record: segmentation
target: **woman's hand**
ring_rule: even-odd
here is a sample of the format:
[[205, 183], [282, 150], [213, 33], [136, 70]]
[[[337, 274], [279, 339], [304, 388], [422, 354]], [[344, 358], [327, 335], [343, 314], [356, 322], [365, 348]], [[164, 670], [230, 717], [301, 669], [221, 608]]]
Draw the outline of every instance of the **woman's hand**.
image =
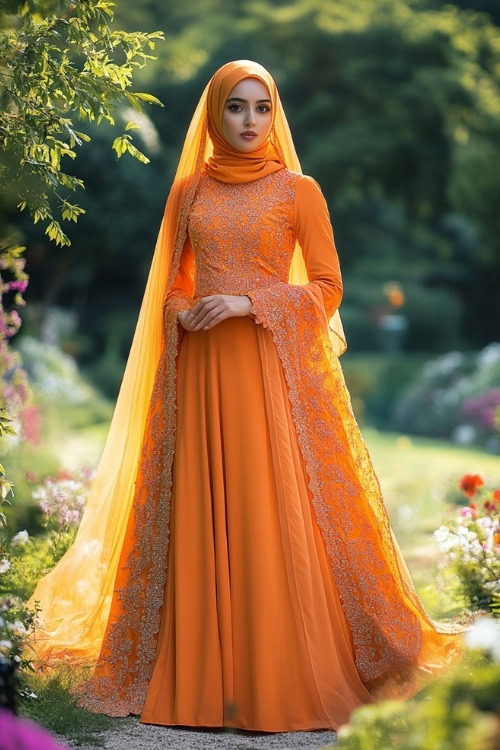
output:
[[191, 310], [183, 310], [178, 312], [178, 320], [187, 331], [205, 330], [211, 328], [226, 318], [237, 316], [245, 316], [249, 313], [252, 306], [252, 300], [246, 295], [211, 295], [202, 298], [197, 302]]

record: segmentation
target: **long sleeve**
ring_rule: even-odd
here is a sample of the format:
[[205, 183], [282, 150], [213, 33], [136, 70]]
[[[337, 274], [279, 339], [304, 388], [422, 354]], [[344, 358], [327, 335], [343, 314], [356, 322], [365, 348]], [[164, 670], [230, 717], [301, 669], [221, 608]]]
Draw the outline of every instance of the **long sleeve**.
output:
[[269, 305], [275, 306], [281, 296], [285, 307], [287, 300], [305, 295], [324, 311], [325, 316], [328, 320], [340, 305], [343, 294], [343, 284], [330, 216], [325, 198], [317, 181], [311, 176], [303, 175], [296, 187], [294, 210], [294, 230], [302, 250], [309, 280], [307, 285], [293, 285], [279, 281], [267, 287], [250, 290], [246, 293], [252, 301], [252, 307], [248, 315], [258, 323], [266, 324], [270, 311]]
[[166, 327], [170, 327], [176, 322], [179, 341], [181, 340], [184, 330], [183, 326], [178, 320], [177, 315], [180, 310], [189, 309], [193, 306], [194, 280], [195, 262], [193, 249], [188, 233], [183, 246], [179, 263], [179, 268], [171, 288], [165, 297], [164, 302], [164, 319]]
[[194, 286], [194, 253], [188, 233], [186, 237], [181, 254], [178, 270], [170, 291], [165, 297], [164, 304], [166, 304], [175, 298], [177, 304], [177, 300], [181, 299], [185, 301], [185, 307], [177, 309], [189, 309], [193, 298]]

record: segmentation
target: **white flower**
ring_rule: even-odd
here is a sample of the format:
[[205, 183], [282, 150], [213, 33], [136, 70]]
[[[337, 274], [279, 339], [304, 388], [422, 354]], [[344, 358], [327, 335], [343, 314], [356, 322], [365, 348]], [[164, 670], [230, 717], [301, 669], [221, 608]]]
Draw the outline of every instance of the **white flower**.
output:
[[411, 522], [414, 516], [414, 510], [408, 503], [403, 505], [399, 506], [397, 510], [399, 522], [403, 524], [407, 524]]
[[12, 647], [12, 642], [9, 640], [0, 640], [0, 652], [2, 652], [7, 653]]
[[28, 541], [29, 537], [27, 530], [24, 530], [19, 532], [12, 538], [11, 543], [13, 545], [24, 543]]
[[438, 529], [434, 531], [434, 537], [438, 543], [444, 542], [449, 537], [450, 533], [449, 529], [445, 526], [443, 525], [438, 528]]
[[477, 437], [477, 429], [473, 426], [469, 424], [462, 424], [457, 426], [456, 426], [452, 433], [452, 440], [457, 443], [465, 445], [469, 445], [475, 441]]
[[0, 560], [0, 573], [5, 573], [10, 567], [10, 561], [5, 558], [2, 560]]
[[500, 360], [500, 343], [496, 342], [493, 342], [487, 346], [478, 354], [477, 361], [479, 365], [483, 366], [487, 365], [494, 364]]
[[460, 545], [460, 540], [455, 534], [451, 533], [447, 527], [443, 525], [436, 530], [435, 530], [433, 535], [437, 542], [441, 551], [446, 552]]
[[488, 516], [483, 516], [485, 517], [479, 517], [477, 520], [477, 524], [484, 530], [489, 529], [494, 523], [494, 522], [492, 518]]
[[460, 527], [457, 531], [457, 535], [462, 536], [469, 538], [472, 536], [470, 535], [475, 536], [474, 532], [470, 531], [467, 527]]
[[466, 631], [465, 636], [465, 642], [468, 647], [475, 648], [480, 648], [489, 651], [495, 661], [500, 662], [500, 623], [488, 616], [482, 616], [477, 619], [470, 630]]
[[17, 620], [13, 623], [8, 623], [8, 625], [9, 629], [17, 635], [20, 634], [26, 634], [27, 632], [23, 622], [19, 620]]

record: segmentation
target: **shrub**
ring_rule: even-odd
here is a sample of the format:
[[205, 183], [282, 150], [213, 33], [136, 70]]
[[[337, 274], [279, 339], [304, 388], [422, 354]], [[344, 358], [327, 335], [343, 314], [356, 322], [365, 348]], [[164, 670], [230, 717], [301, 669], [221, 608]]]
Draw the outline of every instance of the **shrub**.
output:
[[391, 428], [413, 434], [450, 439], [462, 444], [476, 444], [493, 453], [500, 453], [500, 343], [494, 342], [479, 352], [466, 354], [458, 351], [452, 351], [428, 361], [395, 402]]

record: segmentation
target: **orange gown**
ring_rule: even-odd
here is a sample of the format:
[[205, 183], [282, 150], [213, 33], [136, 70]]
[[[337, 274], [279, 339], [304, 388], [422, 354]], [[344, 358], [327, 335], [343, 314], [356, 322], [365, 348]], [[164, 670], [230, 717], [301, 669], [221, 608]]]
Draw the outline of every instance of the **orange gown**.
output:
[[[173, 480], [168, 572], [155, 666], [140, 721], [150, 723], [237, 727], [265, 731], [309, 730], [335, 727], [346, 720], [351, 708], [373, 700], [362, 683], [354, 663], [350, 631], [344, 617], [321, 535], [313, 512], [291, 412], [283, 370], [269, 330], [248, 317], [230, 317], [206, 331], [181, 332], [177, 384], [177, 435]], [[203, 175], [189, 218], [189, 238], [184, 247], [180, 273], [196, 257], [196, 297], [217, 293], [251, 294], [259, 281], [273, 273], [285, 279], [296, 235], [315, 279], [320, 279], [329, 304], [339, 307], [342, 291], [340, 269], [319, 190], [312, 178], [281, 170], [257, 181], [234, 185]]]
[[[188, 229], [176, 280], [166, 299], [165, 316], [170, 348], [163, 353], [153, 394], [142, 464], [136, 482], [138, 491], [122, 548], [113, 601], [99, 665], [90, 681], [75, 690], [83, 707], [117, 716], [138, 713], [142, 723], [235, 728], [263, 731], [338, 729], [356, 707], [388, 697], [409, 697], [464, 653], [461, 634], [430, 622], [419, 600], [390, 525], [377, 480], [353, 414], [338, 359], [325, 357], [323, 323], [339, 306], [344, 289], [327, 204], [314, 178], [285, 168], [246, 183], [225, 183], [202, 172], [188, 219]], [[177, 312], [212, 294], [248, 295], [253, 302], [249, 316], [230, 317], [207, 330], [187, 332], [177, 320]], [[296, 240], [300, 243], [311, 283], [305, 286], [287, 284], [289, 269]], [[174, 417], [176, 430], [164, 429]], [[185, 292], [193, 278], [193, 294]]]

